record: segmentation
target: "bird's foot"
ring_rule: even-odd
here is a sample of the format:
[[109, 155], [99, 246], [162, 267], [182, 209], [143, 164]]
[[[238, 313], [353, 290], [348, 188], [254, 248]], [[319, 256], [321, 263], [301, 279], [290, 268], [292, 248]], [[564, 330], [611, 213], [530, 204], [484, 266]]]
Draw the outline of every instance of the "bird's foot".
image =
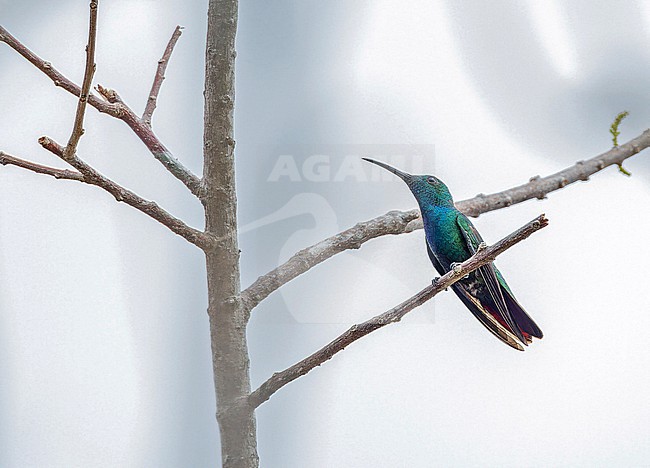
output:
[[[434, 277], [432, 280], [432, 284], [434, 287], [437, 286], [440, 281], [441, 278], [439, 277]], [[449, 288], [445, 288], [445, 291], [449, 290], [447, 289]]]
[[477, 252], [479, 252], [487, 248], [487, 244], [484, 242], [482, 242], [478, 245]]
[[462, 269], [462, 265], [463, 264], [454, 262], [455, 263], [451, 263], [450, 268], [450, 269], [454, 271], [455, 274], [460, 274], [460, 273]]
[[[450, 268], [456, 275], [460, 274], [462, 270], [462, 263], [458, 263], [454, 262], [455, 263], [451, 263]], [[463, 278], [465, 279], [469, 277], [469, 274], [468, 274]]]

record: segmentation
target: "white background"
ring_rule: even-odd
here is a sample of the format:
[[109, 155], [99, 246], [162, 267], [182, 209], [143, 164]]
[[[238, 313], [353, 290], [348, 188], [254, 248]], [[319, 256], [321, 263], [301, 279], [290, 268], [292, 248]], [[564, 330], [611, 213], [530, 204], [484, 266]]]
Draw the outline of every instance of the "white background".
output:
[[[650, 3], [646, 2], [562, 2], [394, 1], [241, 1], [238, 40], [236, 130], [243, 280], [245, 286], [294, 251], [365, 219], [416, 204], [398, 179], [370, 180], [370, 167], [347, 167], [343, 181], [334, 179], [349, 155], [388, 157], [407, 148], [435, 148], [423, 167], [446, 181], [457, 200], [518, 185], [536, 174], [546, 175], [611, 148], [608, 126], [621, 109], [632, 113], [622, 125], [621, 142], [638, 135], [650, 123], [649, 80]], [[548, 197], [485, 215], [474, 222], [490, 243], [545, 211], [552, 224], [499, 258], [498, 264], [519, 299], [546, 334], [521, 354], [496, 341], [449, 292], [413, 312], [400, 324], [376, 332], [281, 391], [258, 410], [259, 452], [264, 467], [593, 466], [645, 466], [650, 455], [650, 431], [647, 281], [649, 215], [648, 156], [644, 152], [625, 163], [630, 179], [611, 169]], [[219, 454], [212, 382], [202, 256], [196, 248], [99, 189], [0, 166], [0, 466], [216, 466]], [[419, 233], [379, 239], [322, 264], [256, 308], [249, 328], [253, 386], [317, 349], [355, 322], [385, 310], [427, 285], [433, 274]], [[100, 1], [96, 83], [113, 88], [138, 112], [143, 108], [157, 61], [176, 24], [186, 26], [168, 70], [153, 124], [162, 141], [191, 169], [200, 174], [205, 1]], [[62, 165], [36, 143], [41, 134], [66, 142], [77, 102], [4, 44], [0, 48], [0, 149], [45, 164]], [[201, 206], [155, 160], [125, 125], [90, 108], [78, 153], [104, 173], [201, 228]], [[75, 81], [81, 81], [88, 14], [86, 0], [5, 2], [0, 0], [0, 22], [29, 47]], [[295, 155], [298, 169], [307, 154], [327, 155], [332, 176], [319, 182], [268, 177], [281, 154]]]

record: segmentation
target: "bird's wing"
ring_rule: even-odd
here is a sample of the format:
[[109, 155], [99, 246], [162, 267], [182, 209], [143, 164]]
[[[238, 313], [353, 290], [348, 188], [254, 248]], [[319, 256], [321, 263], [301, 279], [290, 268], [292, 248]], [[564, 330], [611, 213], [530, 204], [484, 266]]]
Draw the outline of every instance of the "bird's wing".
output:
[[[477, 269], [477, 275], [481, 277], [484, 281], [497, 312], [507, 325], [510, 330], [522, 343], [527, 344], [527, 341], [514, 319], [507, 305], [498, 279], [496, 275], [494, 265], [491, 263]], [[456, 219], [469, 251], [473, 255], [483, 240], [477, 230], [466, 216], [459, 212]]]
[[[473, 297], [463, 285], [458, 282], [452, 285], [452, 288], [459, 298], [476, 318], [494, 335], [506, 344], [517, 350], [523, 351], [524, 349], [515, 336], [492, 316], [477, 299]], [[427, 241], [426, 243], [428, 255], [432, 263], [438, 272], [442, 275], [446, 272], [443, 267], [432, 251]]]

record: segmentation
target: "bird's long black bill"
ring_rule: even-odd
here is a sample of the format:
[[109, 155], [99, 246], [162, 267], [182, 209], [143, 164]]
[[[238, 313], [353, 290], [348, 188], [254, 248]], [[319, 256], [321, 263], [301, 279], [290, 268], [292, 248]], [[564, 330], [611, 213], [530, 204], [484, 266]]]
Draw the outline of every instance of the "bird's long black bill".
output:
[[393, 173], [399, 177], [406, 182], [412, 177], [411, 174], [406, 173], [395, 168], [385, 163], [368, 158], [361, 158], [364, 160], [379, 166]]

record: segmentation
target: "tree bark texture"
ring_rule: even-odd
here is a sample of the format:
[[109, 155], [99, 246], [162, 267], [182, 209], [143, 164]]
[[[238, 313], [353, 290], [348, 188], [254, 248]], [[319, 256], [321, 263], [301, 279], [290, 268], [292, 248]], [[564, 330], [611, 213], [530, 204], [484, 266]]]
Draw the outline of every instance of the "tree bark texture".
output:
[[237, 231], [233, 125], [235, 42], [238, 0], [209, 0], [206, 56], [204, 134], [204, 196], [202, 200], [205, 208], [206, 231], [217, 239], [215, 246], [206, 250], [206, 258], [208, 289], [208, 305], [217, 406], [217, 415], [221, 436], [222, 463], [224, 467], [257, 467], [256, 428], [254, 410], [248, 403], [247, 397], [250, 392], [249, 360], [246, 338], [246, 328], [249, 316], [240, 299], [240, 279]]

